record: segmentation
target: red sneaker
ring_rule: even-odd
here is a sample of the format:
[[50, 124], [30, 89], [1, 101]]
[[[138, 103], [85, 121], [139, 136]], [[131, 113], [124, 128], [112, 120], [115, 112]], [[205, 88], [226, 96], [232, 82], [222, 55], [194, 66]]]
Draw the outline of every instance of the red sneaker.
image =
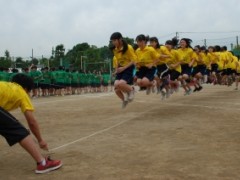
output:
[[49, 158], [51, 157], [47, 157], [46, 160], [46, 164], [44, 167], [42, 164], [38, 164], [37, 166], [37, 170], [36, 168], [35, 173], [40, 174], [46, 173], [57, 169], [61, 167], [62, 166], [62, 162], [59, 160], [53, 160]]

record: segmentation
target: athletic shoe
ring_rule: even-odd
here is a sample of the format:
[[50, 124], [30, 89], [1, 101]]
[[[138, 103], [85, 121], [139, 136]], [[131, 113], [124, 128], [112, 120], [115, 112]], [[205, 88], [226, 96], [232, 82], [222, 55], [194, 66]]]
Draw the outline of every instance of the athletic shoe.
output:
[[203, 87], [201, 86], [196, 90], [201, 91]]
[[46, 163], [44, 167], [41, 163], [38, 163], [37, 166], [37, 170], [36, 168], [35, 173], [40, 174], [46, 173], [57, 169], [61, 167], [62, 166], [62, 162], [59, 160], [53, 160], [49, 158], [51, 157], [47, 157], [46, 159], [45, 157]]
[[154, 86], [152, 86], [152, 93], [156, 93], [156, 87]]
[[149, 95], [151, 91], [151, 88], [149, 87], [147, 87], [146, 91], [146, 95]]
[[184, 95], [190, 95], [192, 93], [192, 89], [190, 89], [186, 91]]
[[122, 109], [123, 109], [127, 106], [128, 102], [129, 101], [123, 101], [122, 104]]
[[197, 86], [193, 91], [194, 92], [198, 91], [198, 90]]
[[162, 89], [161, 94], [161, 99], [164, 100], [166, 96], [166, 94]]
[[128, 94], [128, 101], [131, 102], [133, 101], [135, 95], [135, 91], [134, 86], [133, 88]]
[[170, 91], [167, 91], [166, 94], [166, 98], [169, 98], [171, 94]]

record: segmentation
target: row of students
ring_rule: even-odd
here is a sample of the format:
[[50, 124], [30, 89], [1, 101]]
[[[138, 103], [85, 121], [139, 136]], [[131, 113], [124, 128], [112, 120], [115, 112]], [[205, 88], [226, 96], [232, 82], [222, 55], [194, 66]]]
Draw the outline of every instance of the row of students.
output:
[[[32, 66], [29, 72], [27, 68], [23, 73], [31, 77], [34, 81], [34, 88], [32, 92], [34, 97], [39, 97], [41, 89], [41, 95], [46, 96], [52, 94], [58, 95], [69, 94], [79, 94], [82, 92], [100, 92], [108, 90], [108, 86], [111, 82], [111, 78], [110, 74], [106, 73], [97, 72], [91, 73], [82, 73], [75, 71], [70, 72], [61, 67], [57, 70], [52, 69], [50, 70], [46, 67], [39, 71], [38, 71], [36, 66]], [[11, 73], [4, 71], [0, 71], [0, 81], [11, 81], [12, 76], [13, 76], [19, 72], [15, 71]]]
[[[155, 92], [154, 87], [157, 86], [157, 93], [161, 92], [162, 97], [169, 97], [173, 91], [178, 91], [180, 83], [183, 88], [186, 96], [193, 92], [200, 91], [202, 88], [201, 84], [205, 77], [205, 82], [209, 81], [214, 83], [218, 82], [220, 84], [229, 84], [229, 79], [235, 78], [238, 83], [238, 74], [240, 70], [239, 65], [238, 58], [230, 53], [225, 46], [221, 48], [218, 46], [213, 47], [209, 46], [207, 51], [205, 47], [201, 47], [198, 45], [193, 48], [191, 46], [192, 40], [187, 38], [180, 39], [180, 43], [176, 38], [166, 41], [165, 45], [160, 46], [160, 45], [156, 37], [149, 38], [142, 34], [136, 37], [137, 46], [134, 48], [125, 42], [121, 33], [116, 32], [111, 35], [110, 39], [112, 43], [111, 49], [114, 55], [113, 62], [115, 68], [116, 80], [114, 84], [116, 94], [122, 101], [122, 107], [125, 108], [127, 104], [133, 100], [134, 96], [133, 80], [141, 89], [146, 88], [146, 94], [150, 94], [151, 91]], [[136, 71], [135, 75], [133, 75], [134, 68]], [[191, 86], [196, 88], [192, 90]], [[150, 44], [147, 43], [150, 39]]]

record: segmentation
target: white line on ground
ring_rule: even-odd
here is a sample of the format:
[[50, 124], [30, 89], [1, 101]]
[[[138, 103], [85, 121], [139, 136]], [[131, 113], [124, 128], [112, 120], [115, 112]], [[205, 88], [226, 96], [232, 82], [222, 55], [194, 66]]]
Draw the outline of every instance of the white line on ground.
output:
[[57, 147], [53, 148], [49, 150], [50, 152], [66, 147], [72, 144], [74, 144], [78, 142], [80, 142], [92, 137], [105, 132], [117, 127], [127, 122], [140, 116], [142, 116], [142, 114], [146, 113], [154, 109], [155, 108], [150, 108], [152, 109], [149, 109], [140, 113], [138, 113], [138, 115], [125, 120], [118, 123], [114, 125], [104, 129], [100, 130], [89, 135], [84, 137], [79, 138], [79, 139], [73, 141]]

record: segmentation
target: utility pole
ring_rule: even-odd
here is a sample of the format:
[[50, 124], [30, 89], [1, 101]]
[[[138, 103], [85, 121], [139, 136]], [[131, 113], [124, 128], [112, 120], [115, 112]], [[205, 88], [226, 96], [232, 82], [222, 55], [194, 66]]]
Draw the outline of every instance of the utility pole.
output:
[[178, 40], [179, 36], [179, 32], [176, 32], [176, 37]]
[[205, 38], [204, 41], [204, 46], [207, 47], [207, 43]]
[[237, 48], [239, 45], [238, 40], [238, 36], [236, 36], [236, 40]]
[[32, 50], [32, 56], [31, 57], [33, 63], [33, 48]]

